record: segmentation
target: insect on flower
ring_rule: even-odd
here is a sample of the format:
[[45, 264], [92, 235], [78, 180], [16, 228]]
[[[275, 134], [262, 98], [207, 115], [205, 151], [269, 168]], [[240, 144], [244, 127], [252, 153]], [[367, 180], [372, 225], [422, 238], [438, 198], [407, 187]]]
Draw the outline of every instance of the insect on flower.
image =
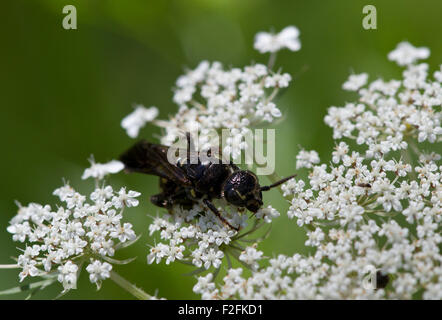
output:
[[187, 160], [183, 163], [171, 164], [167, 158], [169, 147], [141, 140], [120, 156], [120, 160], [124, 163], [126, 172], [136, 172], [160, 176], [160, 186], [162, 192], [151, 197], [151, 201], [154, 205], [171, 210], [174, 205], [180, 205], [184, 207], [192, 207], [192, 205], [201, 202], [209, 209], [224, 223], [233, 229], [239, 231], [239, 227], [234, 226], [226, 220], [212, 202], [212, 199], [224, 199], [230, 204], [240, 208], [245, 208], [255, 213], [263, 206], [262, 191], [267, 191], [285, 182], [295, 176], [290, 176], [280, 180], [269, 186], [260, 186], [258, 178], [253, 172], [241, 169], [233, 163], [214, 163], [210, 162], [203, 164], [200, 158], [200, 153], [196, 153], [198, 163], [190, 163], [190, 153], [194, 152], [191, 147], [190, 134], [187, 134]]

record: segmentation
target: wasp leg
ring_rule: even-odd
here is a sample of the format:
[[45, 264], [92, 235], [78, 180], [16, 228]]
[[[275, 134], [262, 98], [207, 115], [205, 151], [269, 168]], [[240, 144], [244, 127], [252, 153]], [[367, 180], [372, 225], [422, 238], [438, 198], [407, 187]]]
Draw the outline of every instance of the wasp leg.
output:
[[287, 177], [280, 180], [276, 182], [269, 186], [264, 186], [259, 189], [262, 191], [267, 191], [282, 184], [291, 179], [295, 177], [297, 175], [293, 175], [288, 177]]
[[151, 203], [159, 207], [168, 208], [169, 206], [167, 200], [168, 197], [163, 193], [158, 193], [160, 194], [152, 195], [150, 198]]
[[192, 205], [196, 202], [188, 198], [187, 194], [185, 189], [181, 189], [172, 194], [169, 192], [164, 192], [151, 196], [150, 200], [156, 206], [165, 208], [170, 209], [174, 206], [172, 205], [178, 204], [187, 206]]
[[239, 227], [235, 227], [230, 224], [221, 214], [218, 210], [209, 199], [204, 199], [203, 201], [206, 206], [224, 223], [228, 225], [231, 228], [237, 231], [239, 231]]

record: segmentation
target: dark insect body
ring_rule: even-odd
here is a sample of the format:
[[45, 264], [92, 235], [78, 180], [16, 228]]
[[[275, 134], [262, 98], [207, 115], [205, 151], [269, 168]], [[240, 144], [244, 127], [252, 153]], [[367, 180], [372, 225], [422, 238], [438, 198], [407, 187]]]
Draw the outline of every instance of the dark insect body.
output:
[[388, 285], [389, 281], [389, 276], [388, 274], [384, 274], [380, 271], [377, 271], [376, 276], [376, 289], [380, 289], [384, 288]]
[[266, 191], [283, 183], [295, 176], [291, 176], [283, 179], [269, 186], [260, 187], [258, 178], [253, 172], [241, 169], [232, 163], [202, 163], [197, 153], [197, 163], [191, 163], [190, 158], [191, 149], [190, 136], [188, 135], [187, 162], [173, 164], [168, 161], [167, 155], [169, 147], [141, 140], [120, 156], [120, 160], [124, 163], [126, 172], [135, 172], [153, 175], [160, 177], [160, 183], [161, 193], [151, 196], [151, 201], [154, 205], [171, 210], [174, 205], [180, 205], [185, 208], [190, 208], [196, 203], [202, 202], [209, 209], [225, 224], [238, 231], [239, 227], [234, 227], [227, 221], [213, 204], [212, 199], [224, 199], [229, 203], [239, 208], [245, 208], [255, 213], [263, 206], [262, 191]]

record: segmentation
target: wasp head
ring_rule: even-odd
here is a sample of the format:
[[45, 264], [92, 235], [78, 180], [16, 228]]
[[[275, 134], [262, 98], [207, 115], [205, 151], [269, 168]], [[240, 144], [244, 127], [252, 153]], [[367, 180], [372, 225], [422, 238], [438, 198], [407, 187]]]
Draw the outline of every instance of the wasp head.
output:
[[227, 202], [236, 206], [240, 207], [244, 207], [252, 212], [256, 213], [260, 209], [263, 204], [262, 198], [262, 194], [257, 176], [253, 172], [244, 170], [238, 170], [233, 173], [229, 176], [224, 184], [223, 189], [223, 195]]

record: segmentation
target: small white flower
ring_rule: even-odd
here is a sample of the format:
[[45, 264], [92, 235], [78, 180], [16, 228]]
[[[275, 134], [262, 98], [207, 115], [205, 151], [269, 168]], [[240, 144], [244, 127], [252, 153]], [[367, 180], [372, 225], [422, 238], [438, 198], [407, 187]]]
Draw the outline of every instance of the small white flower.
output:
[[147, 257], [147, 262], [148, 264], [152, 264], [154, 261], [158, 264], [161, 261], [163, 257], [167, 256], [169, 252], [169, 246], [161, 243], [156, 246], [151, 248], [150, 251], [149, 255]]
[[31, 234], [31, 229], [29, 223], [30, 222], [25, 221], [24, 223], [20, 224], [14, 224], [7, 227], [8, 232], [13, 234], [13, 241], [25, 242], [27, 236]]
[[316, 228], [313, 232], [311, 231], [307, 233], [308, 237], [308, 239], [305, 243], [305, 245], [310, 246], [319, 246], [324, 239], [325, 236], [323, 231], [319, 228]]
[[268, 122], [272, 122], [273, 118], [278, 118], [282, 116], [282, 115], [281, 111], [277, 108], [275, 104], [271, 102], [270, 102], [266, 104], [260, 103], [256, 106], [257, 110], [255, 114], [258, 118], [259, 117], [263, 118], [263, 120]]
[[319, 156], [317, 152], [313, 150], [309, 151], [301, 150], [296, 157], [297, 161], [296, 163], [296, 167], [297, 169], [302, 168], [312, 168], [313, 164], [316, 164], [320, 162]]
[[113, 160], [107, 163], [102, 164], [100, 163], [95, 163], [93, 159], [89, 161], [91, 161], [91, 167], [86, 169], [83, 174], [82, 177], [83, 180], [91, 177], [96, 178], [100, 180], [104, 178], [106, 175], [110, 174], [114, 174], [119, 172], [124, 169], [124, 165], [121, 161]]
[[23, 268], [19, 275], [20, 282], [21, 282], [28, 276], [35, 277], [33, 276], [37, 276], [41, 273], [40, 272], [35, 266], [36, 262], [37, 261], [31, 260], [29, 262], [23, 265]]
[[201, 294], [207, 291], [212, 291], [215, 289], [215, 285], [212, 281], [213, 277], [213, 275], [214, 274], [210, 273], [203, 277], [198, 277], [198, 281], [196, 285], [193, 287], [193, 291], [198, 294]]
[[224, 257], [224, 253], [220, 250], [215, 250], [214, 248], [210, 248], [202, 257], [202, 259], [204, 262], [204, 267], [205, 269], [209, 269], [212, 264], [214, 268], [218, 268], [221, 264], [222, 260], [220, 260]]
[[110, 233], [110, 236], [114, 238], [118, 238], [120, 242], [132, 241], [132, 240], [136, 239], [136, 235], [134, 231], [132, 229], [132, 224], [128, 223], [124, 223], [123, 226], [117, 227], [116, 230]]
[[280, 215], [280, 213], [270, 205], [266, 208], [262, 208], [257, 211], [255, 215], [256, 217], [256, 218], [260, 219], [262, 218], [267, 223], [271, 223], [273, 219], [279, 217]]
[[77, 283], [77, 276], [78, 266], [71, 261], [67, 261], [65, 264], [59, 267], [58, 268], [59, 273], [58, 277], [58, 281], [62, 283], [64, 288], [64, 291], [67, 291], [71, 289], [76, 289]]
[[97, 288], [100, 288], [100, 284], [102, 280], [104, 280], [108, 278], [110, 278], [110, 272], [112, 269], [112, 265], [106, 262], [100, 262], [99, 260], [95, 260], [85, 268], [90, 275], [89, 276], [90, 281], [97, 284]]
[[261, 32], [257, 33], [255, 37], [254, 48], [258, 50], [261, 53], [272, 52], [276, 52], [284, 48], [286, 48], [292, 51], [298, 51], [301, 47], [299, 39], [299, 31], [296, 27], [292, 26], [288, 26], [281, 31], [276, 35], [271, 33], [265, 32]]
[[141, 195], [141, 193], [134, 191], [130, 190], [129, 192], [126, 192], [126, 188], [122, 187], [118, 193], [118, 196], [113, 197], [112, 201], [113, 205], [117, 208], [122, 208], [123, 206], [132, 207], [138, 206], [139, 202], [137, 199], [133, 199]]
[[353, 74], [349, 76], [348, 80], [344, 83], [342, 87], [344, 90], [351, 91], [356, 91], [367, 83], [368, 75], [367, 73], [363, 73], [359, 74]]
[[246, 250], [241, 253], [239, 257], [239, 260], [251, 266], [253, 270], [257, 270], [259, 266], [258, 261], [262, 259], [263, 253], [262, 251], [256, 250], [256, 246], [250, 246], [252, 247], [247, 247]]
[[348, 145], [344, 142], [340, 142], [335, 148], [335, 151], [333, 151], [332, 156], [333, 156], [332, 159], [333, 163], [337, 164], [338, 163], [348, 154], [349, 150], [349, 149]]
[[138, 136], [139, 131], [147, 122], [151, 122], [157, 117], [159, 112], [157, 108], [155, 107], [146, 108], [142, 105], [138, 105], [133, 112], [128, 115], [122, 120], [121, 125], [126, 131], [129, 137], [134, 138]]
[[413, 63], [418, 60], [422, 59], [426, 59], [430, 56], [430, 51], [428, 48], [422, 47], [419, 48], [415, 47], [408, 42], [400, 42], [395, 49], [388, 54], [388, 59], [396, 62], [400, 66], [408, 65]]

